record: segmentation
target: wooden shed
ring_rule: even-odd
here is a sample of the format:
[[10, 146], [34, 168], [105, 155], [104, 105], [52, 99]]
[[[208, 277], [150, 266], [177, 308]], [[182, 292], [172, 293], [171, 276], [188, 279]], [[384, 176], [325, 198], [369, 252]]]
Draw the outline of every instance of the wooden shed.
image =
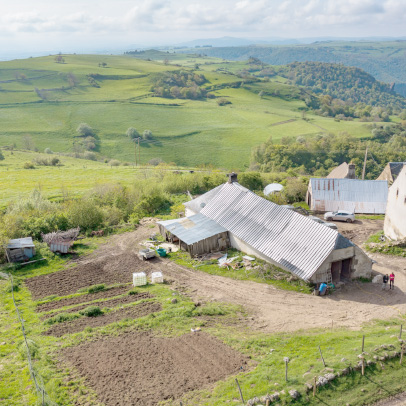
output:
[[158, 222], [161, 235], [168, 241], [179, 244], [180, 248], [188, 252], [192, 256], [200, 255], [225, 249], [230, 246], [230, 242], [227, 230], [214, 221], [201, 214], [197, 214], [192, 216], [179, 219]]
[[6, 250], [7, 257], [10, 262], [20, 262], [27, 261], [35, 256], [35, 246], [31, 237], [27, 237], [25, 238], [13, 239], [9, 241]]

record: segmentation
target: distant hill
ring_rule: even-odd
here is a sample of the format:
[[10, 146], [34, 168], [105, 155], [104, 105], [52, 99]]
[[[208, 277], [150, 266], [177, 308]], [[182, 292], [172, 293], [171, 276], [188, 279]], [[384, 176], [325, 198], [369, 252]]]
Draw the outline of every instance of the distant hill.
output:
[[232, 60], [246, 60], [251, 56], [256, 57], [267, 63], [274, 65], [285, 65], [294, 62], [305, 62], [309, 61], [318, 62], [339, 63], [360, 68], [364, 70], [379, 80], [388, 83], [395, 83], [394, 90], [406, 97], [406, 41], [375, 42], [368, 42], [364, 41], [350, 42], [320, 42], [308, 45], [266, 46], [250, 46], [205, 48], [201, 50], [205, 55]]
[[395, 92], [391, 85], [378, 81], [374, 77], [363, 70], [358, 68], [345, 66], [341, 64], [337, 64], [317, 62], [294, 62], [279, 70], [279, 74], [289, 79], [296, 85], [304, 86], [315, 93], [320, 94], [328, 95], [334, 98], [355, 103], [361, 102], [373, 106], [390, 107], [388, 106], [397, 107], [402, 109], [406, 107], [406, 99]]

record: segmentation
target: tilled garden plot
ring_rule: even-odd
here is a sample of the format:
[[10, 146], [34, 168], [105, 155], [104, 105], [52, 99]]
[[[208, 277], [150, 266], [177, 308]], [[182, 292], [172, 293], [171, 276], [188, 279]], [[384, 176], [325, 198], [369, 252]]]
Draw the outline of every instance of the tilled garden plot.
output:
[[96, 299], [106, 298], [111, 297], [117, 296], [123, 294], [133, 288], [127, 284], [126, 286], [120, 286], [101, 291], [94, 293], [90, 293], [82, 295], [69, 298], [65, 298], [60, 300], [51, 301], [43, 304], [38, 304], [36, 308], [38, 312], [44, 312], [56, 309], [63, 307], [92, 301]]
[[[89, 303], [80, 305], [70, 309], [63, 310], [64, 313], [74, 313], [84, 309], [89, 306], [97, 306], [101, 308], [107, 307], [110, 308], [117, 307], [118, 305], [122, 305], [134, 302], [144, 299], [154, 298], [152, 297], [154, 296], [147, 292], [137, 294], [133, 295], [128, 295], [108, 300], [104, 301], [94, 302], [90, 304]], [[46, 319], [54, 316], [58, 313], [54, 312], [53, 313], [44, 315], [42, 319]]]
[[46, 275], [42, 275], [26, 279], [25, 281], [32, 294], [33, 299], [36, 300], [52, 295], [64, 296], [70, 294], [75, 293], [82, 288], [97, 284], [101, 284], [127, 283], [132, 281], [132, 273], [143, 271], [149, 273], [151, 270], [151, 265], [140, 260], [136, 254], [132, 252], [126, 251], [117, 255], [103, 256], [99, 258], [94, 258], [87, 262], [79, 263], [76, 267], [67, 269]]
[[107, 406], [150, 406], [155, 405], [160, 401], [171, 398], [175, 399], [192, 390], [201, 389], [207, 385], [239, 372], [241, 367], [247, 366], [248, 358], [229, 347], [216, 338], [202, 332], [189, 334], [173, 338], [156, 337], [150, 332], [129, 332], [116, 337], [108, 337], [73, 347], [64, 349], [61, 358], [66, 362], [74, 366], [83, 377], [87, 378], [89, 384], [96, 392], [100, 401]]
[[156, 302], [146, 302], [136, 305], [114, 311], [95, 317], [88, 317], [84, 316], [74, 320], [62, 323], [57, 323], [51, 326], [52, 327], [43, 333], [50, 336], [60, 337], [66, 334], [70, 334], [82, 331], [87, 327], [98, 327], [110, 324], [128, 318], [134, 319], [142, 317], [162, 310], [161, 304]]

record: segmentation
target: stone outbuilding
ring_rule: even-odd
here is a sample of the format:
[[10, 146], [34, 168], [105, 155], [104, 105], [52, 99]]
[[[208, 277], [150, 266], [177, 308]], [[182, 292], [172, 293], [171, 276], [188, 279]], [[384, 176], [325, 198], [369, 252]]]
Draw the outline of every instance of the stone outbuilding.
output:
[[399, 173], [396, 179], [389, 190], [386, 215], [385, 214], [384, 231], [385, 235], [391, 239], [396, 240], [401, 240], [406, 238], [406, 165], [403, 165], [402, 169]]
[[192, 255], [196, 252], [194, 247], [199, 246], [197, 253], [206, 253], [220, 250], [230, 246], [261, 259], [292, 273], [304, 280], [316, 283], [325, 282], [336, 282], [361, 277], [371, 277], [372, 261], [361, 249], [336, 231], [307, 217], [262, 198], [239, 184], [236, 178], [231, 178], [228, 182], [185, 204], [187, 217], [182, 219], [162, 221], [158, 223], [162, 234], [166, 240], [179, 241], [180, 246]]
[[27, 237], [23, 238], [15, 239], [10, 240], [7, 246], [6, 251], [7, 258], [9, 262], [20, 262], [27, 261], [35, 256], [35, 246], [31, 237]]
[[387, 180], [389, 185], [393, 185], [392, 184], [396, 179], [403, 168], [403, 167], [405, 163], [401, 162], [389, 162], [385, 167], [384, 169], [377, 179], [378, 180]]
[[355, 169], [355, 165], [351, 163], [349, 165], [345, 162], [333, 169], [327, 176], [327, 178], [338, 179], [345, 179], [343, 178], [352, 179], [356, 179]]

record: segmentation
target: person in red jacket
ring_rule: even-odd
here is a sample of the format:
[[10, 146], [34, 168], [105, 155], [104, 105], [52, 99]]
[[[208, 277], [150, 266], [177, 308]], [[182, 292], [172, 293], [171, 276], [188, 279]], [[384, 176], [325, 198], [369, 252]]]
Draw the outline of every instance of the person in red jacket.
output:
[[395, 276], [393, 272], [392, 271], [389, 277], [390, 283], [390, 289], [394, 289], [394, 282]]

